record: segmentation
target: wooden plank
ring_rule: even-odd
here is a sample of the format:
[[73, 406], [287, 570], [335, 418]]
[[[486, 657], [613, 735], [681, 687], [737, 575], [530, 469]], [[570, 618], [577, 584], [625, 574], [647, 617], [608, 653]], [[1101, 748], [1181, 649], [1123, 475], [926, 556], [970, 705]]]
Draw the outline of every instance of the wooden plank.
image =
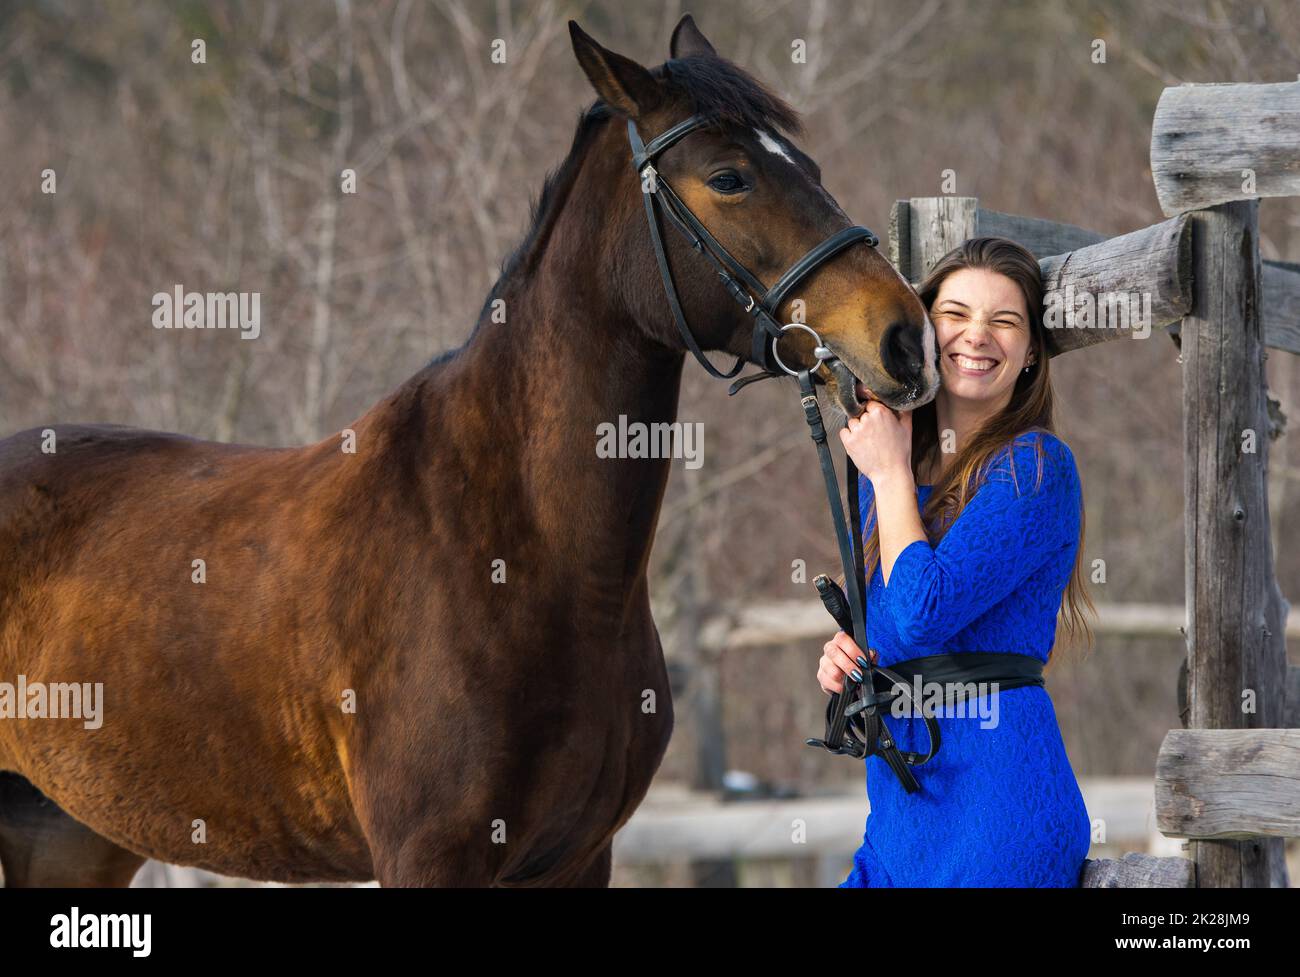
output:
[[[1276, 261], [1264, 260], [1262, 264], [1262, 280], [1263, 300], [1261, 310], [1264, 346], [1300, 355], [1300, 264]], [[1179, 326], [1175, 323], [1168, 328], [1171, 335], [1177, 336]]]
[[[1136, 308], [1125, 301], [1121, 310], [1128, 313], [1131, 309], [1151, 318], [1145, 325], [1154, 330], [1178, 321], [1189, 309], [1191, 288], [1189, 278], [1190, 234], [1184, 217], [1039, 260], [1048, 294], [1074, 320], [1074, 311], [1088, 302], [1100, 303], [1104, 313], [1091, 319], [1095, 326], [1063, 324], [1048, 331], [1048, 344], [1051, 355], [1144, 331], [1111, 326], [1120, 307], [1114, 300], [1121, 298], [1134, 300]], [[930, 197], [896, 202], [891, 213], [891, 259], [912, 284], [919, 284], [938, 260], [968, 238], [994, 230], [1026, 234], [1038, 247], [1102, 237], [1081, 228], [978, 210], [978, 198]]]
[[1016, 241], [1040, 259], [1062, 254], [1106, 241], [1107, 236], [1093, 231], [1065, 223], [1007, 214], [980, 208], [977, 212], [977, 233], [981, 235], [1003, 237]]
[[[700, 647], [712, 651], [731, 651], [808, 641], [825, 641], [834, 631], [834, 626], [820, 601], [816, 598], [722, 603], [702, 624], [699, 637]], [[1180, 606], [1136, 603], [1098, 603], [1093, 629], [1096, 634], [1123, 637], [1159, 637], [1182, 640], [1182, 632], [1187, 620], [1185, 607]], [[1300, 610], [1291, 609], [1287, 617], [1286, 636], [1300, 640]], [[659, 619], [668, 619], [667, 611]]]
[[[1181, 217], [1040, 261], [1045, 287], [1045, 325], [1052, 355], [1119, 338], [1139, 338], [1180, 319], [1191, 309], [1191, 230], [1187, 217]], [[1090, 320], [1072, 317], [1089, 302], [1096, 311]], [[1133, 329], [1132, 322], [1142, 322], [1142, 329]]]
[[655, 863], [667, 858], [718, 859], [738, 857], [803, 857], [824, 853], [841, 853], [848, 862], [861, 842], [869, 806], [864, 792], [853, 796], [802, 798], [790, 800], [760, 800], [726, 803], [713, 796], [695, 796], [680, 804], [658, 805], [648, 797], [614, 838], [613, 858], [622, 863]]
[[[1109, 236], [1067, 223], [1006, 214], [981, 208], [977, 213], [977, 225], [980, 234], [1005, 237], [1015, 241], [1030, 250], [1041, 261], [1059, 256], [1063, 262], [1064, 254], [1107, 241]], [[1176, 320], [1165, 325], [1171, 340], [1177, 344], [1180, 321]], [[1067, 342], [1053, 352], [1063, 352], [1067, 348], [1079, 348]], [[1084, 341], [1083, 345], [1093, 345]]]
[[[1300, 838], [1300, 729], [1175, 729], [1168, 732], [1157, 756], [1155, 788], [1156, 826], [1165, 836], [1194, 839]], [[1201, 886], [1208, 885], [1202, 874]]]
[[1300, 264], [1282, 262], [1264, 261], [1262, 265], [1263, 299], [1262, 311], [1264, 340], [1265, 346], [1300, 354]]
[[[1258, 201], [1242, 201], [1187, 216], [1193, 227], [1193, 309], [1182, 326], [1185, 532], [1189, 729], [1171, 731], [1170, 738], [1206, 730], [1240, 730], [1278, 726], [1284, 705], [1285, 651], [1279, 593], [1274, 579], [1266, 489], [1269, 442], [1259, 298], [1261, 269], [1258, 248]], [[1286, 870], [1280, 841], [1246, 845], [1233, 841], [1203, 841], [1192, 845], [1200, 887], [1268, 887]], [[1253, 805], [1264, 800], [1248, 793], [1222, 802]], [[1254, 432], [1253, 451], [1244, 450], [1246, 432]]]
[[894, 202], [891, 211], [888, 231], [889, 239], [890, 259], [896, 270], [910, 281], [912, 265], [910, 235], [910, 203], [904, 199]]
[[1286, 689], [1284, 695], [1283, 717], [1280, 724], [1282, 728], [1296, 729], [1300, 727], [1300, 666], [1289, 665], [1286, 674]]
[[909, 270], [903, 274], [914, 283], [919, 284], [942, 256], [976, 234], [977, 197], [929, 197], [910, 199], [908, 208], [909, 226]]
[[1081, 888], [1194, 888], [1194, 863], [1189, 859], [1182, 857], [1160, 857], [1139, 853], [1127, 853], [1119, 859], [1091, 859], [1085, 864], [1081, 882]]
[[[1106, 235], [1066, 223], [1008, 214], [976, 208], [976, 234], [1003, 237], [1016, 241], [1041, 260], [1052, 259], [1052, 264], [1064, 264], [1067, 253], [1109, 240]], [[1266, 260], [1262, 262], [1264, 343], [1268, 347], [1300, 354], [1300, 264]], [[920, 278], [914, 277], [910, 241], [911, 222], [910, 201], [896, 201], [891, 210], [890, 227], [890, 257], [893, 264], [915, 284]], [[1181, 323], [1176, 318], [1162, 325], [1175, 337], [1180, 331]], [[1067, 340], [1053, 354], [1092, 343]]]
[[[717, 794], [686, 790], [680, 785], [657, 783], [614, 839], [614, 857], [618, 862], [655, 863], [670, 858], [704, 859], [794, 857], [839, 854], [847, 862], [861, 842], [870, 805], [862, 788], [828, 796], [723, 801]], [[1090, 818], [1105, 823], [1107, 845], [1141, 844], [1149, 840], [1153, 806], [1153, 783], [1150, 777], [1081, 777], [1079, 786]], [[916, 775], [923, 780], [926, 767], [919, 767]]]
[[[1272, 197], [1300, 195], [1300, 81], [1276, 84], [1199, 84], [1165, 88], [1158, 103], [1153, 122], [1150, 155], [1152, 175], [1161, 209], [1168, 217], [1235, 201]], [[1244, 185], [1246, 169], [1254, 172], [1254, 189]]]

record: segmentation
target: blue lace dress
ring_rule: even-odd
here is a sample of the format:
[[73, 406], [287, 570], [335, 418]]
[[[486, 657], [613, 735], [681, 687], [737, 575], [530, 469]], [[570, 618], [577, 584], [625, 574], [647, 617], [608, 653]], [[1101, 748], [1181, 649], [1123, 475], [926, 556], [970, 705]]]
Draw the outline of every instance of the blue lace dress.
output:
[[[880, 756], [865, 759], [870, 807], [863, 839], [844, 887], [1077, 887], [1090, 845], [1090, 823], [1047, 689], [1029, 685], [982, 698], [961, 717], [940, 712], [941, 747], [935, 758], [912, 769], [922, 789], [910, 796]], [[922, 539], [909, 544], [895, 560], [887, 587], [878, 565], [868, 587], [867, 635], [882, 665], [920, 656], [952, 652], [1020, 652], [1046, 660], [1054, 642], [1058, 608], [1075, 561], [1080, 524], [1081, 488], [1071, 449], [1053, 435], [1035, 430], [1023, 435], [996, 457], [981, 485], [936, 547]], [[885, 720], [903, 750], [926, 752], [928, 736], [920, 719], [888, 716]], [[864, 530], [871, 525], [872, 486], [864, 476], [859, 487]], [[931, 487], [918, 485], [918, 506], [923, 506]], [[1040, 483], [1035, 444], [1043, 446]]]

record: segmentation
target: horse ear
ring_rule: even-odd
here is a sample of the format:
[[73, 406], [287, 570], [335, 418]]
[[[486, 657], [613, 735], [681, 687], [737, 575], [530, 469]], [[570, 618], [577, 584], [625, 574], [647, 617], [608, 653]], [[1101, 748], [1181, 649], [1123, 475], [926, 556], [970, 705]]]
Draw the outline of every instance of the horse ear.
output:
[[584, 32], [575, 21], [570, 20], [568, 24], [575, 54], [579, 63], [598, 95], [613, 108], [634, 119], [638, 119], [655, 108], [661, 101], [663, 94], [659, 84], [647, 69], [630, 59], [605, 48]]
[[717, 56], [716, 50], [700, 30], [690, 14], [685, 14], [674, 29], [670, 43], [670, 57], [674, 59], [691, 55], [708, 56]]

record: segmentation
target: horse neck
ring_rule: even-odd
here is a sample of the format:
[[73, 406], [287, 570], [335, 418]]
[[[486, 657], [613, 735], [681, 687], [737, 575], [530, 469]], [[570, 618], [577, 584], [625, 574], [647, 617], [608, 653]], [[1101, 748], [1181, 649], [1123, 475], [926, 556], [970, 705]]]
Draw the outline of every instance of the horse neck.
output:
[[646, 340], [630, 317], [617, 311], [591, 284], [592, 273], [574, 261], [572, 276], [544, 276], [507, 295], [508, 322], [482, 323], [461, 355], [472, 401], [488, 409], [522, 471], [537, 474], [529, 490], [547, 497], [578, 488], [586, 499], [627, 498], [628, 481], [666, 482], [672, 459], [614, 460], [597, 457], [598, 428], [605, 423], [671, 423], [676, 421], [684, 354], [664, 349]]
[[476, 491], [492, 491], [505, 521], [526, 520], [525, 530], [541, 535], [552, 546], [593, 554], [616, 543], [623, 569], [645, 564], [671, 466], [671, 458], [608, 459], [597, 455], [598, 429], [604, 423], [674, 423], [685, 354], [650, 340], [628, 309], [636, 304], [616, 292], [614, 283], [633, 281], [660, 289], [657, 276], [619, 274], [613, 239], [618, 205], [638, 200], [612, 192], [623, 170], [608, 159], [586, 160], [533, 268], [512, 272], [493, 293], [504, 301], [504, 322], [494, 322], [487, 308], [468, 342], [444, 367], [446, 376], [427, 385], [422, 401], [425, 422], [459, 440], [458, 456], [474, 459]]

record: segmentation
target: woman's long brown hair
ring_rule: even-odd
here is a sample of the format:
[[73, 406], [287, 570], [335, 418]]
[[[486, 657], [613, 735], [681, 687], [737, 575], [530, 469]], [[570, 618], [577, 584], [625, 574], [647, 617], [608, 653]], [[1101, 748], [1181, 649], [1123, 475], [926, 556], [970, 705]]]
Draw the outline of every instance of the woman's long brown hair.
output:
[[[994, 237], [978, 237], [969, 239], [940, 259], [916, 290], [928, 309], [932, 308], [944, 279], [960, 269], [984, 269], [1012, 279], [1022, 291], [1029, 315], [1033, 366], [1019, 373], [1009, 404], [959, 447], [953, 462], [936, 482], [920, 515], [932, 545], [938, 542], [975, 493], [998, 451], [1032, 430], [1054, 432], [1049, 352], [1042, 322], [1043, 286], [1038, 262], [1030, 252], [1011, 240]], [[1067, 644], [1075, 645], [1085, 641], [1090, 648], [1094, 639], [1082, 608], [1097, 612], [1088, 594], [1083, 568], [1084, 514], [1081, 507], [1079, 546], [1072, 575], [1063, 595], [1060, 623], [1068, 636]], [[928, 458], [938, 462], [939, 438], [936, 402], [932, 401], [914, 411], [912, 421], [912, 472], [919, 485], [918, 471]], [[879, 536], [874, 497], [865, 517], [872, 530], [862, 535], [866, 578], [869, 582], [879, 562]], [[1037, 444], [1038, 480], [1042, 475], [1042, 442]]]

